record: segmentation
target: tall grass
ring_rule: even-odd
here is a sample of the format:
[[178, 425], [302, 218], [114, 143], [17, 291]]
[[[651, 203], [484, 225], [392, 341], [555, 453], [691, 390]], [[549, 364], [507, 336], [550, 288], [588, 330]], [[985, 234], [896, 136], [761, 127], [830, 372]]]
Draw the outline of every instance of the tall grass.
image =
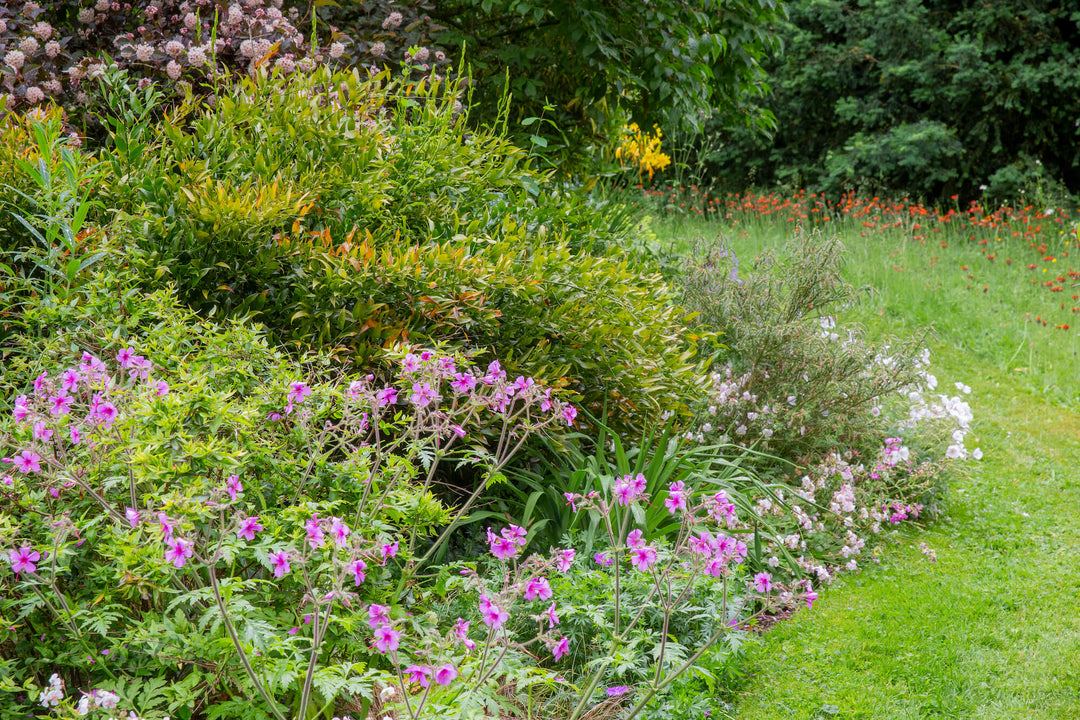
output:
[[788, 197], [764, 195], [716, 200], [679, 190], [651, 198], [659, 238], [675, 253], [686, 252], [697, 238], [714, 238], [731, 248], [748, 264], [765, 248], [782, 246], [798, 232], [818, 231], [839, 237], [844, 246], [845, 276], [851, 283], [867, 288], [848, 319], [875, 330], [901, 335], [929, 326], [933, 338], [1009, 374], [1048, 400], [1073, 409], [1080, 408], [1080, 259], [1076, 215], [1064, 210], [1026, 207], [987, 209], [975, 205], [966, 209], [935, 210], [904, 202], [888, 203], [875, 199], [847, 198], [839, 204], [800, 194]]

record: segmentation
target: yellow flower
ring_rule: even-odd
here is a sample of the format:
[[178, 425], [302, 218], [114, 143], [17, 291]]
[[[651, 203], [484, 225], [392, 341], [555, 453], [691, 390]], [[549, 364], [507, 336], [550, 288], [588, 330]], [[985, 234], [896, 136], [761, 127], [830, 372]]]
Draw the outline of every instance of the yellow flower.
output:
[[671, 157], [661, 151], [662, 141], [662, 131], [655, 124], [653, 134], [643, 133], [637, 123], [632, 123], [623, 130], [623, 142], [616, 148], [615, 157], [621, 162], [625, 161], [627, 165], [637, 168], [640, 182], [644, 173], [648, 173], [650, 182], [657, 170], [661, 171], [671, 164]]

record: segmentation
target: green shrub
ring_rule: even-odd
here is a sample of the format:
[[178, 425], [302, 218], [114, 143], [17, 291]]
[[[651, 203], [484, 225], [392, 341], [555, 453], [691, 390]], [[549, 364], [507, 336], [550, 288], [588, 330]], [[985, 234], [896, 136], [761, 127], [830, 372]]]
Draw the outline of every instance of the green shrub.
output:
[[108, 156], [124, 177], [102, 190], [107, 203], [127, 210], [125, 238], [140, 250], [129, 259], [147, 283], [170, 277], [184, 301], [203, 313], [256, 314], [280, 342], [300, 350], [330, 348], [341, 358], [366, 363], [399, 342], [445, 342], [488, 352], [522, 372], [566, 384], [598, 415], [606, 403], [618, 428], [639, 424], [646, 413], [675, 408], [702, 386], [694, 364], [695, 347], [668, 286], [652, 267], [622, 250], [629, 244], [627, 213], [561, 189], [530, 167], [528, 157], [494, 130], [469, 130], [442, 85], [402, 87], [382, 76], [371, 82], [352, 74], [321, 72], [293, 81], [263, 77], [242, 81], [213, 108], [184, 105], [150, 133], [138, 163], [129, 163], [116, 148]]
[[854, 449], [870, 456], [882, 442], [887, 427], [877, 417], [895, 391], [914, 385], [922, 368], [915, 342], [873, 345], [862, 341], [855, 329], [838, 328], [831, 314], [856, 300], [857, 292], [840, 277], [842, 247], [838, 240], [825, 238], [819, 233], [798, 233], [781, 256], [769, 252], [754, 259], [754, 268], [740, 270], [738, 258], [721, 244], [701, 244], [691, 256], [683, 282], [684, 304], [700, 313], [699, 319], [721, 331], [728, 347], [727, 366], [715, 369], [710, 396], [701, 410], [701, 423], [717, 436], [760, 449], [801, 465], [814, 465], [838, 449]]

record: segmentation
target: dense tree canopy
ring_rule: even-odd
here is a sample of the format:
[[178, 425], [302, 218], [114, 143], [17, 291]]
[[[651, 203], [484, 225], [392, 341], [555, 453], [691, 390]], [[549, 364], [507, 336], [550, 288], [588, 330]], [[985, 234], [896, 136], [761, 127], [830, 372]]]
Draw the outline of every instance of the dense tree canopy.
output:
[[767, 104], [777, 116], [778, 130], [771, 140], [745, 132], [724, 133], [725, 147], [713, 157], [715, 174], [732, 186], [780, 182], [837, 192], [850, 189], [902, 192], [934, 198], [987, 192], [1001, 198], [1054, 178], [1074, 192], [1080, 189], [1080, 71], [1080, 12], [1074, 4], [1035, 0], [984, 3], [967, 0], [800, 0], [790, 5], [790, 19], [780, 27], [785, 53], [768, 63], [773, 93]]
[[458, 54], [464, 53], [475, 74], [481, 107], [493, 108], [508, 79], [517, 114], [539, 116], [545, 105], [554, 106], [554, 120], [565, 130], [600, 132], [616, 106], [628, 111], [638, 124], [695, 125], [707, 115], [715, 115], [725, 124], [760, 125], [766, 117], [756, 103], [766, 90], [760, 63], [774, 44], [773, 26], [785, 13], [779, 0], [654, 0], [632, 4], [619, 0], [444, 0], [433, 7], [432, 16], [447, 29], [435, 37]]

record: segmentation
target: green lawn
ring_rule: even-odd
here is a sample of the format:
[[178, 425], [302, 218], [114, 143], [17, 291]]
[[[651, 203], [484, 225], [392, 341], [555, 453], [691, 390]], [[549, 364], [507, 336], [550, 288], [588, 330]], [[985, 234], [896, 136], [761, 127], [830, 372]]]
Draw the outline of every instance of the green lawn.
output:
[[[864, 238], [853, 224], [839, 228], [850, 258], [845, 272], [854, 283], [873, 285], [879, 292], [847, 313], [874, 336], [884, 332], [907, 335], [931, 323], [932, 370], [945, 384], [960, 380], [972, 386], [973, 430], [986, 456], [953, 480], [945, 517], [924, 532], [905, 535], [882, 553], [879, 565], [839, 577], [813, 607], [770, 629], [748, 653], [749, 680], [740, 687], [734, 718], [745, 720], [786, 718], [891, 719], [939, 718], [1080, 719], [1080, 503], [1080, 417], [1076, 400], [1080, 382], [1076, 333], [1035, 326], [1025, 316], [1057, 300], [1040, 291], [1017, 266], [988, 266], [978, 250], [954, 238], [944, 250], [884, 235]], [[718, 224], [667, 220], [657, 228], [661, 239], [682, 247], [689, 236], [715, 237], [719, 232], [747, 263], [761, 248], [782, 243], [792, 227], [760, 223], [740, 234]], [[923, 541], [936, 551], [938, 562], [929, 561], [918, 549]], [[977, 267], [974, 293], [965, 267]]]
[[[1016, 381], [965, 357], [939, 352], [939, 362], [948, 370], [968, 375], [978, 435], [986, 457], [971, 464], [971, 475], [955, 482], [949, 502], [949, 518], [887, 550], [878, 567], [837, 579], [814, 607], [769, 631], [749, 655], [752, 680], [741, 690], [736, 718], [1010, 718], [1059, 720], [1080, 717], [1080, 619], [1077, 612], [1080, 583], [1080, 416], [1046, 403], [1017, 387]], [[922, 540], [937, 552], [938, 562], [930, 562], [917, 549]]]

